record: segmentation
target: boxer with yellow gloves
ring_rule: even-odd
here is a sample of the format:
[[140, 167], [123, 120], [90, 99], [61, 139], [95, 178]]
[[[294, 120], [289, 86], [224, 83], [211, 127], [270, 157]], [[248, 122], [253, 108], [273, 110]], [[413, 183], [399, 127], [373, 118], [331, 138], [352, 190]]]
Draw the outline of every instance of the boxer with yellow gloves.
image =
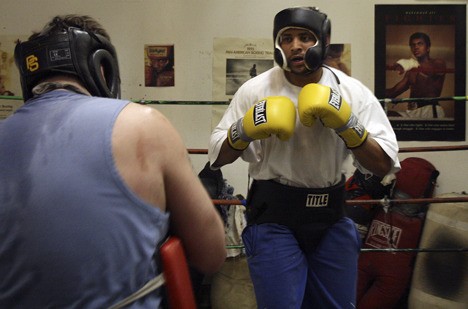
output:
[[300, 120], [305, 126], [311, 127], [317, 118], [327, 127], [334, 130], [343, 140], [348, 148], [356, 148], [362, 145], [366, 139], [368, 135], [367, 131], [352, 112], [350, 106], [341, 96], [338, 92], [329, 87], [313, 83], [304, 86], [299, 95], [298, 104], [298, 109]]
[[296, 116], [296, 110], [294, 104], [289, 98], [280, 96], [268, 97], [259, 101], [248, 110], [245, 116], [234, 122], [228, 131], [228, 140], [229, 144], [233, 149], [241, 151], [248, 147], [249, 143], [254, 140], [267, 138], [272, 135], [276, 135], [282, 141], [288, 140], [294, 132]]
[[[248, 224], [241, 233], [258, 308], [356, 308], [357, 263], [359, 255], [360, 236], [353, 221], [344, 215], [344, 181], [345, 161], [352, 155], [356, 167], [364, 174], [372, 174], [382, 177], [399, 169], [398, 145], [391, 125], [380, 103], [370, 90], [353, 77], [323, 64], [330, 41], [331, 23], [327, 16], [316, 8], [306, 7], [286, 8], [275, 15], [273, 26], [274, 58], [277, 65], [263, 72], [261, 66], [257, 67], [260, 74], [248, 80], [239, 87], [219, 123], [212, 132], [208, 154], [212, 168], [218, 168], [236, 161], [239, 157], [248, 164], [248, 177], [252, 180], [247, 196], [246, 218]], [[293, 121], [293, 115], [297, 108], [300, 121]], [[290, 100], [296, 108], [291, 107]]]

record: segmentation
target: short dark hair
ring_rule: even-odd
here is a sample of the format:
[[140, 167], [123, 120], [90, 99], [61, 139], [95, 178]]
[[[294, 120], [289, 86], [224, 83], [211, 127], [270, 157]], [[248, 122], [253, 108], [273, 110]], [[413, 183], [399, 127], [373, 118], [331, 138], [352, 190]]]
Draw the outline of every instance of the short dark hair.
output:
[[411, 35], [409, 39], [409, 43], [411, 46], [411, 42], [415, 39], [423, 39], [428, 47], [432, 46], [431, 45], [431, 41], [429, 36], [425, 33], [420, 32], [416, 32]]
[[51, 34], [55, 34], [61, 32], [65, 29], [71, 27], [75, 27], [83, 30], [87, 32], [101, 35], [110, 41], [110, 37], [107, 32], [99, 22], [93, 18], [87, 15], [67, 14], [69, 15], [58, 15], [53, 18], [45, 25], [41, 31], [35, 32], [30, 36], [28, 40], [33, 39], [37, 37]]

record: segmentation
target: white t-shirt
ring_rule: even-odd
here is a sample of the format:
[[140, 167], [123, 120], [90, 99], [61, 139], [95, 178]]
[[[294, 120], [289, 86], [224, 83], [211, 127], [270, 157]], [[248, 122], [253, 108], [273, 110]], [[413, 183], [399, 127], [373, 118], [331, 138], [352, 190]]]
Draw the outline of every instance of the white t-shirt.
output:
[[[288, 141], [281, 141], [274, 135], [267, 139], [252, 141], [242, 155], [242, 159], [249, 163], [249, 173], [252, 178], [258, 180], [267, 180], [272, 179], [283, 184], [299, 187], [319, 188], [331, 186], [339, 182], [343, 173], [343, 163], [351, 152], [335, 132], [331, 129], [324, 127], [320, 121], [316, 121], [312, 128], [302, 125], [297, 115], [295, 132]], [[323, 74], [319, 83], [337, 90], [350, 105], [353, 112], [368, 131], [370, 136], [374, 138], [393, 161], [393, 168], [391, 173], [396, 172], [400, 167], [398, 159], [398, 146], [395, 134], [382, 107], [372, 92], [359, 81], [337, 70], [328, 67], [323, 69]], [[268, 96], [285, 96], [290, 98], [297, 107], [297, 99], [301, 88], [291, 84], [286, 78], [282, 69], [276, 66], [271, 69], [246, 82], [238, 89], [220, 122], [211, 135], [210, 144], [208, 155], [211, 165], [217, 159], [221, 146], [227, 136], [227, 132], [232, 123], [243, 117], [250, 107], [260, 100]], [[355, 165], [364, 173], [369, 173], [355, 161]]]

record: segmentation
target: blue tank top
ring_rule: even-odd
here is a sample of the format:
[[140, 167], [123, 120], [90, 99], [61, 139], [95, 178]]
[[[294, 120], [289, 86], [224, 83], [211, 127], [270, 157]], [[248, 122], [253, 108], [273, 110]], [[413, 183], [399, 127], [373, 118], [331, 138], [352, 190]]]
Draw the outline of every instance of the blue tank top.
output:
[[[167, 235], [169, 215], [141, 200], [125, 184], [116, 169], [111, 148], [111, 136], [116, 118], [128, 102], [119, 100], [85, 96], [67, 91], [57, 90], [45, 94], [28, 102], [8, 118], [0, 122], [0, 308], [104, 308], [132, 294], [161, 272], [152, 256], [158, 244]], [[158, 308], [161, 300], [160, 292], [156, 291], [133, 304], [130, 308]]]

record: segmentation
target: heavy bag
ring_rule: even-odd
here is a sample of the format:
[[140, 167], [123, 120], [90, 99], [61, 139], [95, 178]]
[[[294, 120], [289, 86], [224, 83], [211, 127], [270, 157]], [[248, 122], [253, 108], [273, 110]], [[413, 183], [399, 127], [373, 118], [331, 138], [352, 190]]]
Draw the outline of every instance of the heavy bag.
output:
[[[358, 263], [358, 289], [357, 294], [358, 308], [362, 309], [369, 308], [394, 308], [402, 303], [406, 302], [416, 255], [414, 252], [399, 252], [395, 253], [381, 252], [370, 252], [361, 254]], [[380, 208], [371, 223], [363, 245], [364, 248], [417, 248], [420, 240], [427, 204], [409, 204], [393, 203], [389, 209]], [[395, 174], [396, 179], [391, 195], [391, 199], [426, 198], [432, 197], [439, 172], [430, 162], [422, 158], [410, 157], [401, 161], [401, 170]]]
[[[463, 252], [439, 252], [419, 254], [416, 259], [409, 297], [409, 308], [413, 309], [438, 308], [468, 308], [468, 252]], [[468, 248], [468, 202], [451, 202], [449, 203], [434, 203], [429, 206], [420, 243], [420, 248], [445, 249], [455, 249]], [[466, 194], [454, 193], [446, 193], [436, 197], [445, 198], [467, 196]]]

